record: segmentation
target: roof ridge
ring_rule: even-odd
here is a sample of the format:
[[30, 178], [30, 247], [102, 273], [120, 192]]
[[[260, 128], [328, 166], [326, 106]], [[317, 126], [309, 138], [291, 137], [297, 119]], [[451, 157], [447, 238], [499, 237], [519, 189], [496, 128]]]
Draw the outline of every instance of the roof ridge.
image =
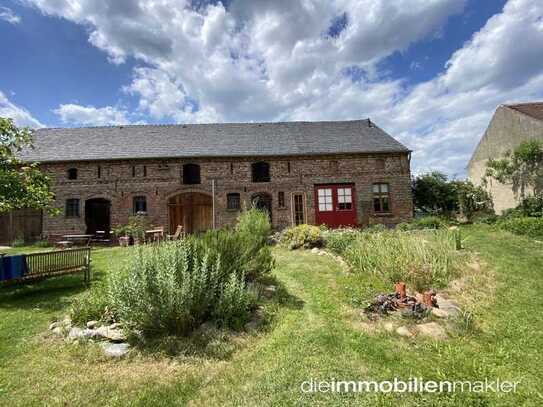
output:
[[113, 125], [91, 126], [65, 127], [43, 127], [35, 130], [67, 130], [90, 129], [102, 129], [125, 128], [150, 127], [180, 127], [195, 126], [218, 125], [277, 125], [300, 124], [312, 124], [335, 123], [367, 122], [369, 118], [363, 119], [337, 120], [306, 121], [298, 120], [297, 121], [257, 122], [221, 122], [199, 123], [181, 123], [149, 124], [123, 124]]

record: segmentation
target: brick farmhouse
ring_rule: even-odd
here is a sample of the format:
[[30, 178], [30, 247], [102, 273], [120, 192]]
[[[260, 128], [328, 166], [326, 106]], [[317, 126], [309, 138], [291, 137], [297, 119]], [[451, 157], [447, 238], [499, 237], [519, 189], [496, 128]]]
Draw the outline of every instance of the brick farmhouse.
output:
[[137, 125], [106, 127], [44, 129], [36, 130], [33, 149], [23, 152], [23, 159], [28, 162], [40, 162], [43, 170], [52, 177], [57, 208], [61, 208], [61, 215], [53, 216], [43, 213], [43, 234], [55, 240], [64, 234], [109, 232], [113, 226], [127, 223], [130, 215], [143, 212], [154, 226], [162, 226], [171, 233], [180, 225], [189, 233], [220, 227], [234, 223], [240, 211], [253, 205], [267, 209], [275, 229], [303, 223], [324, 224], [334, 227], [351, 225], [364, 226], [378, 223], [392, 225], [411, 219], [413, 210], [412, 205], [410, 167], [410, 151], [369, 120], [357, 121], [174, 125]]

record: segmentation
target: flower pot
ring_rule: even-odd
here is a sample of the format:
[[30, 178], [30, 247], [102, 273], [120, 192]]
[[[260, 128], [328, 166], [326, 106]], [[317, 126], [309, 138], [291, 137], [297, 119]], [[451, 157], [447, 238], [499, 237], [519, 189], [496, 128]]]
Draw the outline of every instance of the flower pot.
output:
[[119, 244], [121, 247], [125, 247], [129, 246], [130, 241], [130, 237], [126, 236], [122, 236], [118, 238], [119, 242]]

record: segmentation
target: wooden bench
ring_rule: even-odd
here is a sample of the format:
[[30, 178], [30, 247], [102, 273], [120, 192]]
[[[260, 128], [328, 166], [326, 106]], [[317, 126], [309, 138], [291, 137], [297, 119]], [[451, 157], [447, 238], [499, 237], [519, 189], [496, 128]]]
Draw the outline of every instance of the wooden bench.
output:
[[0, 281], [6, 284], [24, 282], [48, 278], [68, 274], [84, 272], [84, 282], [88, 284], [90, 281], [91, 265], [90, 248], [75, 248], [56, 251], [32, 253], [25, 255], [26, 261], [26, 272], [22, 278]]

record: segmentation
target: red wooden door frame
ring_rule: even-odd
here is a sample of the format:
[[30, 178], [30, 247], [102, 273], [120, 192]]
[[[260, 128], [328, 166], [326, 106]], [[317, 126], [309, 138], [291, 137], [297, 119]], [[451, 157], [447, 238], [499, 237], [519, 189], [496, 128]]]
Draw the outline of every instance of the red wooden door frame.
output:
[[[324, 224], [331, 227], [352, 226], [357, 226], [356, 190], [354, 183], [347, 183], [343, 184], [318, 184], [314, 186], [315, 202], [315, 219], [317, 225]], [[338, 194], [338, 189], [350, 189], [351, 193], [351, 209], [339, 209]], [[319, 190], [331, 190], [331, 208], [327, 198], [328, 194], [323, 195], [325, 206], [329, 207], [331, 210], [321, 211], [319, 207]]]

